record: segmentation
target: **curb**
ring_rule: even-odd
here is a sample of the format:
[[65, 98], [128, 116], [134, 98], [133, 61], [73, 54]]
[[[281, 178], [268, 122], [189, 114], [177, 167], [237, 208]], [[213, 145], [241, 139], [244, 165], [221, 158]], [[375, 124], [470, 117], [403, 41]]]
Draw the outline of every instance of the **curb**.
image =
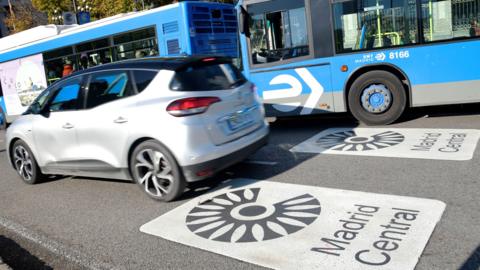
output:
[[[5, 218], [0, 217], [0, 226], [22, 238], [31, 242], [64, 259], [87, 269], [95, 270], [114, 269], [119, 269], [118, 267], [102, 262], [95, 261], [92, 257], [73, 249], [53, 240], [52, 240], [45, 236], [28, 229], [21, 225]], [[0, 270], [12, 270], [6, 264], [2, 262], [0, 257]], [[6, 268], [1, 268], [5, 266]]]

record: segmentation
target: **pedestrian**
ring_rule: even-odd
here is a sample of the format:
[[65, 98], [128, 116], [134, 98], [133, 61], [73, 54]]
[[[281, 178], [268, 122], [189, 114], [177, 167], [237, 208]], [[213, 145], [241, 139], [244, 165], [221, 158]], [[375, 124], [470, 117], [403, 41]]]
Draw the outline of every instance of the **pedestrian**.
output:
[[66, 59], [64, 64], [62, 73], [62, 77], [65, 77], [71, 74], [72, 72], [73, 74], [73, 70], [72, 61], [68, 59]]
[[143, 58], [147, 55], [146, 54], [143, 50], [139, 50], [141, 51], [137, 51], [135, 55], [136, 58]]
[[85, 55], [83, 55], [80, 60], [80, 69], [82, 69], [83, 70], [88, 68], [88, 57]]

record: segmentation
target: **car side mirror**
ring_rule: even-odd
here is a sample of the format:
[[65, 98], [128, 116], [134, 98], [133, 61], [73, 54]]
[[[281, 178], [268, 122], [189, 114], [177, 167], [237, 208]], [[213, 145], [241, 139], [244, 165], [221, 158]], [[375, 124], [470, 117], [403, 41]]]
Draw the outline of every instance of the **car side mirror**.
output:
[[39, 114], [45, 117], [45, 118], [49, 118], [51, 112], [50, 111], [47, 105], [46, 107], [44, 107], [40, 110], [38, 114]]

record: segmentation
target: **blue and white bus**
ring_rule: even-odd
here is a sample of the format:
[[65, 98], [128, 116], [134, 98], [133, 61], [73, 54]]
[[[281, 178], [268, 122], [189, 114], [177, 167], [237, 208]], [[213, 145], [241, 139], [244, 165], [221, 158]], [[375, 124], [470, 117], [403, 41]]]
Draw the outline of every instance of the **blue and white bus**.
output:
[[247, 77], [256, 84], [265, 103], [268, 115], [275, 116], [300, 115], [335, 112], [350, 112], [360, 121], [370, 125], [381, 125], [391, 123], [398, 119], [407, 107], [480, 102], [480, 0], [287, 0], [241, 0], [237, 6], [243, 67]]
[[195, 1], [185, 1], [146, 11], [123, 14], [81, 25], [67, 26], [50, 25], [38, 27], [0, 39], [0, 127], [4, 121], [12, 122], [16, 115], [22, 114], [39, 92], [55, 81], [76, 71], [101, 64], [126, 59], [152, 56], [215, 55], [237, 57], [238, 40], [237, 19], [234, 6], [229, 4]]

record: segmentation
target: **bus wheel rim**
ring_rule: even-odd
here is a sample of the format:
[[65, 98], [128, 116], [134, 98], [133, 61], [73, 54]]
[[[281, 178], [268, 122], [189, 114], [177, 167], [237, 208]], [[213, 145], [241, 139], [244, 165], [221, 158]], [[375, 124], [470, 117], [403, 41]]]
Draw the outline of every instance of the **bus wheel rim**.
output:
[[392, 102], [392, 96], [391, 92], [385, 85], [381, 84], [373, 84], [364, 89], [361, 97], [361, 101], [363, 109], [370, 113], [378, 114], [383, 113], [388, 110], [391, 106]]

